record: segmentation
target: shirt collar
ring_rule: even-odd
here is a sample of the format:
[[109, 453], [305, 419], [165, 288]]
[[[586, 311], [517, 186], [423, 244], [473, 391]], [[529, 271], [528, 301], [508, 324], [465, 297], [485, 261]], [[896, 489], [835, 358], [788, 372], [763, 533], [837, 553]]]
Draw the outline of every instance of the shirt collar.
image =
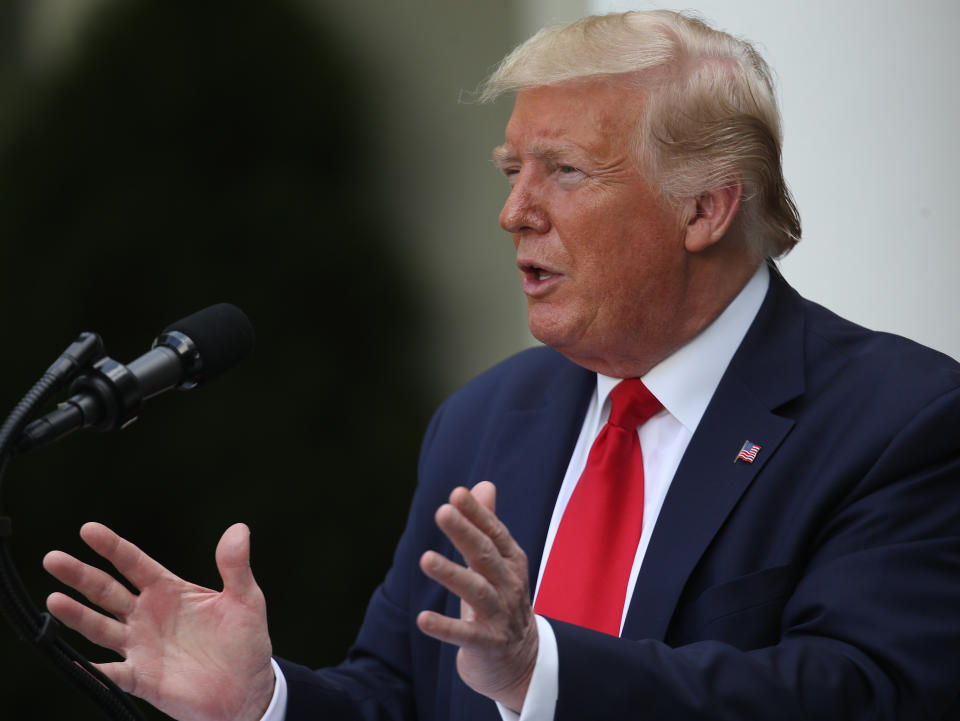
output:
[[[769, 272], [766, 263], [762, 263], [742, 290], [718, 317], [704, 330], [645, 374], [642, 381], [669, 413], [677, 419], [690, 433], [694, 432], [729, 363], [758, 312], [769, 286]], [[598, 374], [597, 383], [598, 408], [603, 408], [609, 393], [621, 379]]]

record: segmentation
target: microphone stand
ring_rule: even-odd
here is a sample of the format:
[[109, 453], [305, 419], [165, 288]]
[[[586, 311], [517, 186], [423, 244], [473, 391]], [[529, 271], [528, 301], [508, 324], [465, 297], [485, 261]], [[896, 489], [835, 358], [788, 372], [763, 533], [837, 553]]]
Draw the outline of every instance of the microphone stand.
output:
[[[12, 534], [12, 523], [10, 518], [0, 514], [0, 612], [21, 638], [35, 647], [41, 655], [50, 661], [58, 672], [93, 700], [108, 717], [120, 721], [145, 721], [142, 713], [129, 696], [59, 636], [59, 624], [49, 613], [39, 611], [31, 600], [10, 555], [8, 540]], [[0, 426], [0, 480], [10, 458], [20, 450], [18, 444], [24, 429], [32, 418], [56, 392], [105, 355], [100, 337], [92, 333], [82, 333], [47, 370]]]

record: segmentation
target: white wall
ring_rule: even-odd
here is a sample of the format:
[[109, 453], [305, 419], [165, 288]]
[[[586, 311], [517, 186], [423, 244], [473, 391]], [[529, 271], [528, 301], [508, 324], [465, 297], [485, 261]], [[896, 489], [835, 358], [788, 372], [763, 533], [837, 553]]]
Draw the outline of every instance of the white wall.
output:
[[[955, 29], [960, 23], [960, 4], [951, 0], [915, 0], [910, 4], [888, 0], [700, 0], [695, 9], [717, 27], [757, 43], [778, 76], [785, 130], [784, 169], [803, 218], [804, 240], [781, 264], [786, 277], [805, 295], [866, 326], [903, 334], [960, 359], [960, 239], [950, 212], [960, 198], [960, 139], [957, 127], [960, 114], [960, 48]], [[655, 7], [686, 9], [679, 5], [592, 0], [586, 12], [606, 12]]]

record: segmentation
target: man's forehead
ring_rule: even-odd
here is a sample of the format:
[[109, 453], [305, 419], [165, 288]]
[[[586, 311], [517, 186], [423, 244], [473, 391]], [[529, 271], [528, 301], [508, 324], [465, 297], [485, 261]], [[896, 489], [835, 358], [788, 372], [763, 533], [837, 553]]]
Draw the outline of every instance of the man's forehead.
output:
[[520, 90], [517, 95], [513, 112], [506, 128], [506, 143], [493, 149], [494, 162], [501, 165], [518, 159], [521, 154], [548, 161], [557, 160], [573, 152], [600, 161], [612, 152], [619, 154], [612, 146], [619, 146], [632, 133], [641, 112], [641, 97], [621, 86], [595, 81], [555, 86], [544, 86]]

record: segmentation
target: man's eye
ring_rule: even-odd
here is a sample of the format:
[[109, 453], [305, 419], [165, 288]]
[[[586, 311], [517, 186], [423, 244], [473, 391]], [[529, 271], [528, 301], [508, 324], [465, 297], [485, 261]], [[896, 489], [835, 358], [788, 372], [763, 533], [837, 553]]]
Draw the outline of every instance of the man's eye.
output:
[[573, 166], [567, 165], [558, 165], [557, 170], [562, 176], [581, 175], [582, 171], [578, 168]]
[[520, 168], [507, 167], [502, 169], [502, 173], [508, 182], [508, 184], [512, 187], [516, 181], [520, 173]]

